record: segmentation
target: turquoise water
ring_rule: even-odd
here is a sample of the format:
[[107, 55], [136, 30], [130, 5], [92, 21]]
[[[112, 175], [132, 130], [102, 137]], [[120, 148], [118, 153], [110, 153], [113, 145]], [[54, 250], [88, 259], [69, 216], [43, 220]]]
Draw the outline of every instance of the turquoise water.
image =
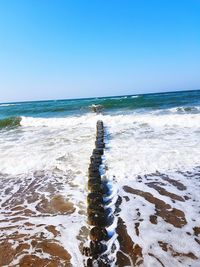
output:
[[190, 91], [175, 92], [161, 93], [126, 96], [120, 96], [96, 98], [83, 99], [61, 100], [39, 101], [28, 102], [8, 103], [0, 104], [0, 127], [6, 127], [10, 125], [18, 125], [19, 121], [16, 117], [24, 116], [29, 117], [42, 117], [42, 118], [74, 116], [75, 115], [79, 116], [88, 113], [92, 112], [91, 105], [101, 105], [103, 108], [103, 114], [116, 114], [132, 112], [146, 112], [158, 110], [161, 111], [166, 111], [169, 109], [177, 107], [177, 112], [181, 112], [198, 113], [200, 104], [200, 90]]

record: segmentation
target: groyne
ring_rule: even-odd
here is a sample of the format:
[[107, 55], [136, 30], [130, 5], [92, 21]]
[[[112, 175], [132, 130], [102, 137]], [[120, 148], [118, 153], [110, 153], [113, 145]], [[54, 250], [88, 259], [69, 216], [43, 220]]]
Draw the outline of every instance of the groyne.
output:
[[105, 145], [105, 130], [104, 125], [102, 121], [97, 121], [96, 128], [96, 134], [95, 147], [90, 158], [90, 162], [88, 170], [88, 182], [87, 211], [89, 230], [89, 239], [88, 246], [84, 246], [83, 253], [86, 257], [85, 264], [86, 267], [95, 266], [112, 266], [112, 257], [110, 258], [111, 253], [109, 252], [113, 249], [113, 242], [109, 242], [109, 240], [114, 239], [115, 232], [114, 227], [114, 219], [115, 221], [113, 206], [113, 191], [112, 182], [107, 179], [105, 173], [104, 155]]

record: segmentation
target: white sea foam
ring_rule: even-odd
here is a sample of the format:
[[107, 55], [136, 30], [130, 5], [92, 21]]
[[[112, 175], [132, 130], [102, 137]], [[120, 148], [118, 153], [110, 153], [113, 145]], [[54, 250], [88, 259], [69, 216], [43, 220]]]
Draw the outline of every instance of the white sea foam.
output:
[[85, 158], [90, 154], [92, 147], [87, 145], [86, 141], [93, 140], [95, 133], [95, 124], [98, 119], [103, 119], [108, 128], [110, 139], [108, 135], [108, 141], [112, 149], [108, 154], [108, 165], [111, 166], [117, 162], [117, 169], [120, 169], [122, 179], [128, 174], [132, 173], [136, 174], [145, 173], [149, 173], [158, 170], [164, 171], [169, 169], [188, 168], [197, 164], [200, 156], [200, 141], [199, 137], [200, 129], [200, 118], [199, 114], [140, 114], [118, 115], [114, 116], [108, 115], [105, 116], [101, 115], [90, 114], [85, 116], [61, 118], [41, 118], [23, 117], [20, 123], [22, 127], [18, 129], [1, 133], [0, 148], [0, 172], [7, 173], [22, 173], [30, 170], [50, 168], [58, 166], [62, 168], [66, 168], [66, 162], [70, 168], [77, 169], [76, 165], [81, 166]]
[[[37, 190], [41, 197], [44, 196], [49, 200], [50, 196], [47, 186], [59, 180], [58, 193], [71, 201], [76, 208], [76, 212], [70, 215], [60, 215], [43, 217], [35, 208], [38, 202], [30, 203], [23, 203], [30, 210], [37, 213], [35, 218], [30, 217], [30, 222], [39, 225], [53, 225], [62, 234], [56, 238], [72, 257], [71, 263], [75, 266], [82, 266], [82, 256], [79, 247], [80, 241], [76, 239], [82, 226], [86, 225], [86, 219], [85, 212], [86, 208], [87, 180], [87, 170], [91, 153], [94, 146], [96, 121], [95, 116], [90, 118], [86, 117], [80, 117], [57, 119], [27, 118], [22, 116], [21, 127], [7, 131], [2, 131], [0, 141], [0, 179], [8, 179], [3, 188], [9, 187], [15, 184], [15, 177], [17, 182], [16, 186], [8, 196], [1, 191], [0, 204], [1, 208], [1, 200], [5, 202], [6, 198], [10, 199], [26, 181], [31, 185], [30, 179], [37, 173], [43, 172], [45, 176], [44, 181]], [[26, 232], [32, 236], [35, 231], [21, 228], [20, 232]], [[48, 232], [42, 227], [36, 230], [43, 233], [48, 236]], [[10, 226], [10, 221], [3, 223], [2, 227]], [[0, 219], [5, 219], [6, 213], [3, 214], [3, 208]], [[12, 230], [6, 232], [6, 235], [12, 234]], [[41, 188], [46, 185], [46, 190]], [[82, 213], [78, 213], [81, 209]], [[53, 238], [51, 234], [50, 239]]]
[[[11, 175], [29, 177], [29, 174], [37, 170], [42, 170], [47, 172], [51, 172], [51, 170], [58, 169], [65, 173], [71, 171], [74, 177], [74, 181], [80, 188], [70, 191], [71, 196], [75, 204], [86, 199], [86, 180], [88, 163], [94, 145], [96, 121], [101, 118], [106, 125], [108, 134], [107, 139], [106, 161], [109, 168], [106, 174], [110, 177], [114, 176], [121, 190], [121, 195], [124, 195], [122, 187], [127, 184], [142, 190], [151, 190], [142, 184], [135, 183], [135, 179], [136, 175], [150, 173], [157, 171], [175, 173], [176, 170], [187, 170], [199, 164], [200, 152], [200, 118], [199, 114], [178, 114], [173, 112], [170, 114], [152, 114], [104, 115], [89, 114], [82, 116], [78, 116], [62, 118], [41, 118], [23, 117], [20, 123], [21, 127], [7, 131], [2, 131], [0, 141], [0, 173]], [[74, 231], [69, 234], [65, 231], [60, 238], [65, 248], [72, 254], [74, 265], [82, 258], [75, 241], [78, 231], [85, 222], [81, 223], [81, 221], [86, 219], [79, 214], [75, 214], [64, 223], [65, 230], [70, 225], [72, 217], [74, 222]], [[133, 209], [129, 217], [129, 210], [123, 201], [121, 208], [124, 212], [122, 216], [126, 223], [128, 232], [134, 241], [143, 246], [146, 253], [152, 243], [137, 238], [131, 229], [133, 228], [132, 223], [137, 214]], [[159, 223], [152, 231], [148, 232], [147, 225], [144, 223], [141, 229], [141, 236], [149, 235], [149, 240], [158, 241], [159, 237], [164, 239], [167, 237], [161, 233], [167, 230], [168, 225]], [[169, 240], [178, 251], [182, 251], [181, 246], [186, 250], [186, 242], [190, 242], [190, 239], [183, 239], [179, 243], [174, 240], [178, 236], [182, 236], [178, 228], [174, 236], [169, 234]], [[154, 212], [153, 204], [145, 207], [139, 206], [143, 212], [144, 219]], [[190, 227], [194, 225], [189, 218], [197, 216], [195, 210], [191, 210], [191, 204], [187, 214], [187, 220], [190, 220]], [[177, 208], [187, 210], [187, 205], [179, 203], [177, 203]], [[64, 217], [52, 219], [52, 225], [57, 225], [56, 220], [64, 220]], [[196, 194], [195, 187], [190, 187], [190, 191]], [[192, 251], [196, 254], [197, 247], [194, 245]], [[170, 264], [164, 263], [169, 267], [176, 263], [172, 261]], [[65, 194], [67, 195], [69, 187], [67, 185]], [[142, 205], [142, 201], [138, 201], [136, 205]], [[168, 202], [166, 197], [159, 197]], [[174, 189], [170, 187], [170, 190], [175, 193]], [[134, 202], [132, 203], [128, 205], [134, 206]], [[154, 230], [156, 233], [153, 239]], [[162, 249], [159, 250], [162, 256]], [[68, 241], [73, 240], [73, 244]], [[149, 258], [149, 262], [154, 260]]]
[[[199, 178], [199, 171], [193, 167], [199, 165], [200, 149], [200, 118], [199, 114], [160, 114], [143, 114], [111, 116], [104, 118], [109, 132], [108, 139], [108, 144], [109, 148], [105, 154], [109, 168], [107, 173], [110, 177], [114, 176], [119, 188], [119, 194], [122, 198], [121, 210], [120, 215], [127, 227], [127, 231], [134, 243], [139, 245], [142, 249], [144, 261], [141, 266], [146, 267], [161, 266], [160, 259], [163, 265], [169, 267], [198, 266], [200, 262], [199, 244], [194, 240], [193, 228], [200, 225], [200, 221], [199, 217], [200, 207], [199, 191], [200, 187]], [[149, 219], [151, 215], [155, 214], [155, 205], [147, 201], [144, 197], [133, 194], [128, 194], [122, 189], [126, 185], [137, 190], [153, 194], [153, 196], [161, 200], [175, 208], [184, 212], [187, 223], [184, 227], [177, 228], [166, 222], [158, 216], [158, 221], [156, 225], [150, 223]], [[154, 177], [145, 175], [155, 173], [157, 171], [167, 174], [176, 181], [179, 181], [185, 185], [186, 190], [181, 191], [167, 182], [164, 182], [164, 190], [180, 196], [184, 199], [185, 195], [191, 198], [186, 201], [174, 201], [168, 196], [162, 195], [147, 185], [151, 180], [159, 184], [163, 184], [162, 177], [159, 175]], [[159, 244], [160, 240], [168, 245], [168, 252], [163, 251]], [[186, 176], [176, 171], [185, 171], [191, 169], [191, 176]], [[139, 223], [139, 236], [136, 235], [134, 224], [135, 222]], [[196, 260], [186, 257], [187, 253], [193, 253], [197, 258]], [[139, 174], [142, 178], [142, 182], [136, 179]], [[173, 250], [181, 255], [174, 257]], [[124, 199], [128, 196], [130, 200], [127, 203]], [[150, 256], [149, 253], [156, 256], [154, 257]], [[138, 209], [140, 213], [138, 216]]]
[[135, 96], [131, 96], [131, 98], [138, 98], [140, 96], [138, 95], [133, 95]]
[[85, 170], [88, 162], [88, 157], [93, 149], [92, 142], [95, 135], [95, 126], [96, 120], [95, 116], [91, 117], [86, 116], [84, 117], [80, 117], [49, 119], [26, 117], [22, 117], [20, 128], [7, 132], [1, 132], [0, 147], [1, 156], [0, 157], [0, 172], [4, 173], [13, 174], [26, 173], [29, 171], [51, 169], [57, 167], [62, 169]]
[[200, 116], [197, 114], [180, 114], [160, 115], [150, 114], [142, 115], [136, 114], [134, 115], [130, 115], [108, 116], [104, 118], [108, 128], [111, 137], [109, 143], [110, 147], [112, 147], [107, 156], [108, 164], [110, 167], [110, 174], [114, 174], [117, 172], [119, 178], [124, 179], [127, 175], [151, 173], [157, 170], [161, 171], [165, 171], [173, 169], [186, 169], [194, 166], [198, 164], [198, 160], [200, 156], [200, 141], [199, 137], [200, 131]]
[[5, 107], [12, 106], [21, 105], [19, 104], [0, 104], [0, 107]]

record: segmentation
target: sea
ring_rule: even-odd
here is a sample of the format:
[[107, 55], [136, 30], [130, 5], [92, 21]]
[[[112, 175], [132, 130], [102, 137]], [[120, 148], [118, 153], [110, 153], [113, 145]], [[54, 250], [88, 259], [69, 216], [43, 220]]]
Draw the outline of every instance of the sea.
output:
[[83, 247], [90, 241], [87, 217], [87, 193], [88, 168], [96, 137], [96, 121], [102, 120], [105, 127], [105, 143], [104, 164], [102, 174], [111, 183], [115, 221], [109, 229], [113, 234], [111, 240], [106, 243], [109, 262], [107, 266], [175, 267], [200, 267], [200, 102], [200, 90], [158, 93], [79, 99], [0, 103], [0, 252], [0, 266], [87, 266], [87, 258], [83, 253]]

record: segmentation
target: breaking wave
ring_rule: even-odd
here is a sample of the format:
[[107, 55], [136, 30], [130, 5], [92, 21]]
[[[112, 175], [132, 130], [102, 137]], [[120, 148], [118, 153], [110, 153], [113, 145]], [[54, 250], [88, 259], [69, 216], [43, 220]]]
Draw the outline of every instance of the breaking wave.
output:
[[10, 118], [1, 119], [0, 122], [0, 129], [7, 128], [11, 128], [15, 127], [20, 126], [21, 118], [22, 117], [8, 117]]

